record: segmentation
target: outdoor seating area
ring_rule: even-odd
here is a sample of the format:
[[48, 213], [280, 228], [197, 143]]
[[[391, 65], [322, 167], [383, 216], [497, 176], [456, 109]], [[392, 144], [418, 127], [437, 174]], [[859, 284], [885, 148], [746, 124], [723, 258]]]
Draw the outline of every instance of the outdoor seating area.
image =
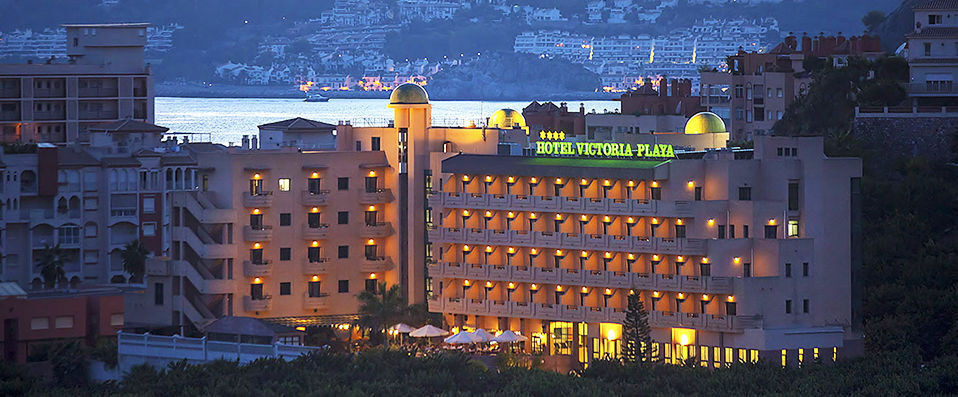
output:
[[471, 331], [463, 330], [453, 333], [428, 324], [418, 329], [403, 323], [393, 325], [388, 330], [388, 335], [402, 346], [414, 348], [420, 353], [436, 353], [446, 350], [457, 350], [472, 354], [493, 354], [506, 351], [515, 351], [522, 348], [517, 342], [523, 342], [529, 338], [511, 330], [499, 331], [494, 334], [482, 328], [478, 328]]

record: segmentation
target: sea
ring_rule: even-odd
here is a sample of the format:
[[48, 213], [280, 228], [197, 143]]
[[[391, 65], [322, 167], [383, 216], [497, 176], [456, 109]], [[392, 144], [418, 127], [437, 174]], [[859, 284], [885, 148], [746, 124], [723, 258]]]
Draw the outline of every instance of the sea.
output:
[[[191, 135], [191, 140], [224, 144], [240, 144], [243, 135], [257, 135], [257, 125], [298, 117], [334, 124], [348, 122], [355, 126], [385, 126], [392, 117], [392, 110], [387, 107], [388, 99], [332, 99], [328, 102], [305, 102], [300, 99], [156, 97], [155, 102], [155, 124], [169, 128], [172, 134]], [[530, 101], [431, 101], [432, 106], [433, 126], [465, 126], [472, 122], [480, 125], [496, 110], [507, 108], [519, 110], [529, 105]], [[598, 100], [582, 101], [568, 100], [569, 110], [577, 110], [582, 103], [587, 112], [595, 111], [599, 113], [619, 111], [619, 102], [610, 100]]]

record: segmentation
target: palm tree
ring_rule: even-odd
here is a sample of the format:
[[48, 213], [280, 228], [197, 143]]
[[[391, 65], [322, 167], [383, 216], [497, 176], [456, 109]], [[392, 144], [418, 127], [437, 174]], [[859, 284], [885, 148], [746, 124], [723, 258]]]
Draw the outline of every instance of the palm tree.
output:
[[46, 288], [55, 288], [58, 283], [62, 283], [66, 281], [64, 266], [67, 260], [67, 255], [60, 247], [59, 243], [52, 247], [48, 245], [40, 252], [37, 258], [37, 263], [40, 273], [44, 280], [44, 284]]
[[130, 282], [141, 282], [145, 271], [145, 264], [149, 251], [140, 240], [133, 240], [125, 245], [121, 252], [121, 258], [124, 271], [131, 275]]
[[377, 291], [373, 292], [366, 290], [357, 295], [360, 302], [358, 325], [365, 328], [370, 328], [377, 336], [385, 334], [386, 330], [392, 323], [400, 321], [409, 309], [404, 298], [401, 293], [398, 284], [387, 288], [385, 281], [377, 284]]

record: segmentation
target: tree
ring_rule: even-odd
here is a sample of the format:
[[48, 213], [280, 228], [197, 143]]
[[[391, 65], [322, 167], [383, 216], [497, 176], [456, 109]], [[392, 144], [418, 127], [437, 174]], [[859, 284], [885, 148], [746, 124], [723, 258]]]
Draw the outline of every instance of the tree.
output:
[[121, 252], [121, 258], [124, 271], [130, 274], [130, 278], [131, 282], [142, 282], [142, 278], [145, 272], [145, 264], [149, 251], [140, 240], [133, 240], [125, 245]]
[[650, 335], [651, 330], [648, 321], [648, 314], [638, 294], [630, 294], [628, 297], [628, 305], [625, 318], [623, 325], [623, 338], [624, 342], [623, 355], [625, 361], [631, 363], [647, 361], [651, 361], [650, 350], [652, 341]]
[[865, 14], [866, 15], [862, 18], [862, 22], [866, 28], [866, 31], [869, 32], [875, 30], [886, 18], [884, 12], [877, 10], [872, 10]]
[[362, 327], [371, 329], [373, 332], [371, 339], [385, 335], [386, 329], [392, 324], [401, 320], [408, 310], [406, 302], [400, 291], [398, 283], [388, 288], [385, 282], [379, 282], [375, 292], [366, 290], [357, 295], [360, 302], [358, 324]]
[[48, 245], [39, 253], [37, 263], [40, 273], [44, 280], [44, 284], [45, 288], [55, 288], [57, 284], [66, 282], [64, 267], [65, 263], [68, 259], [66, 253], [61, 249], [59, 243], [52, 247]]

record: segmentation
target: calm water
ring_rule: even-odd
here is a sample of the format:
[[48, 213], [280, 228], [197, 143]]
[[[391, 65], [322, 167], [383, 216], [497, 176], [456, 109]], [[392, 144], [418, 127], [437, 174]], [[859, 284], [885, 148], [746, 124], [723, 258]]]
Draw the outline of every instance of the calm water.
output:
[[[334, 124], [346, 120], [357, 126], [384, 126], [392, 117], [392, 110], [387, 107], [388, 99], [333, 99], [325, 103], [309, 103], [296, 99], [222, 98], [189, 98], [159, 97], [155, 100], [155, 124], [169, 128], [172, 133], [202, 133], [197, 139], [226, 144], [232, 142], [238, 145], [243, 135], [256, 134], [258, 125], [296, 117], [301, 117]], [[450, 126], [467, 125], [469, 121], [483, 121], [496, 110], [503, 108], [522, 109], [532, 101], [508, 102], [482, 101], [432, 101], [433, 124]], [[577, 109], [580, 103], [584, 103], [587, 111], [619, 110], [619, 102], [608, 100], [604, 101], [568, 101], [570, 109]]]

